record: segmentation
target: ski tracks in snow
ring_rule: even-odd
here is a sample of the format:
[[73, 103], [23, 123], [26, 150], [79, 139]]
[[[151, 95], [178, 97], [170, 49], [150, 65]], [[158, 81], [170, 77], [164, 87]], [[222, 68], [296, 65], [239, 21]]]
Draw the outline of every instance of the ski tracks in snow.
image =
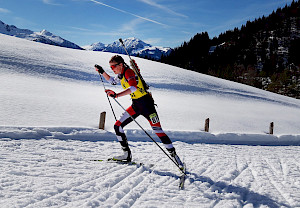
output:
[[[284, 147], [276, 146], [271, 147], [265, 146], [190, 144], [179, 142], [174, 143], [178, 153], [187, 165], [188, 176], [186, 180], [184, 190], [178, 190], [179, 179], [177, 167], [164, 156], [152, 142], [130, 142], [132, 149], [134, 161], [146, 163], [142, 166], [90, 161], [92, 159], [103, 159], [120, 153], [119, 143], [113, 142], [91, 142], [51, 140], [9, 140], [2, 139], [0, 143], [1, 170], [0, 177], [0, 204], [7, 208], [14, 207], [166, 207], [257, 207], [300, 207], [300, 178], [299, 147], [295, 146]], [[155, 164], [152, 168], [149, 164]]]
[[[191, 186], [195, 185], [198, 191], [203, 193], [203, 198], [210, 199], [206, 207], [258, 207], [262, 206], [271, 207], [300, 207], [299, 196], [300, 196], [299, 185], [299, 166], [294, 162], [299, 160], [299, 154], [293, 151], [284, 153], [280, 153], [280, 149], [285, 147], [241, 146], [218, 145], [209, 147], [209, 151], [204, 151], [208, 145], [200, 145], [203, 152], [198, 152], [197, 158], [202, 158], [198, 163], [194, 162], [193, 167], [198, 167], [197, 174], [194, 174], [193, 180]], [[212, 151], [212, 148], [218, 148], [219, 152]]]
[[[151, 182], [150, 181], [151, 170], [143, 165], [138, 167], [134, 165], [118, 164], [114, 164], [117, 166], [124, 166], [119, 168], [123, 171], [116, 171], [111, 173], [110, 177], [103, 182], [99, 182], [98, 186], [100, 186], [103, 191], [97, 196], [93, 200], [97, 206], [102, 207], [113, 207], [111, 206], [120, 207], [131, 207], [135, 203], [138, 198], [140, 198], [147, 189], [147, 185]], [[106, 187], [108, 189], [103, 190]]]

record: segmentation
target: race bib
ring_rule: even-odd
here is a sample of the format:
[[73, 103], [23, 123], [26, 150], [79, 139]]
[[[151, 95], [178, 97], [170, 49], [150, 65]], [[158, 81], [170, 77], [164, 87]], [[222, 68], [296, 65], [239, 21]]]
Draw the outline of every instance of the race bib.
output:
[[155, 124], [160, 122], [157, 114], [155, 113], [154, 113], [149, 116], [152, 123]]

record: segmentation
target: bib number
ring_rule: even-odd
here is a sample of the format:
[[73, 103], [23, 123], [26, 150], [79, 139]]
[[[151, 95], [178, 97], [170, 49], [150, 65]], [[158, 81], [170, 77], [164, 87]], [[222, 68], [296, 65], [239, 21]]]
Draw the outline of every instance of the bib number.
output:
[[155, 113], [154, 113], [149, 116], [152, 123], [155, 124], [160, 122], [157, 114]]

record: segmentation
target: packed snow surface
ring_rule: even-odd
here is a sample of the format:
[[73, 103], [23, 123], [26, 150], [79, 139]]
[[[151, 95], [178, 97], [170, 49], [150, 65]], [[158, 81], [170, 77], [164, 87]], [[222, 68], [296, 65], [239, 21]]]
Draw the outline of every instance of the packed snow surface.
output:
[[[99, 76], [94, 69], [94, 63], [102, 65], [109, 74], [113, 75], [109, 67], [108, 61], [113, 54], [103, 52], [83, 51], [46, 45], [0, 34], [0, 192], [0, 207], [242, 207], [300, 207], [300, 101], [240, 84], [188, 71], [175, 67], [142, 59], [136, 58], [145, 80], [151, 85], [151, 91], [158, 106], [157, 110], [164, 129], [173, 141], [179, 155], [187, 165], [187, 177], [184, 190], [178, 190], [179, 172], [176, 167], [146, 135], [136, 124], [132, 123], [125, 128], [133, 155], [133, 160], [145, 165], [124, 165], [90, 160], [105, 159], [122, 152], [113, 132], [114, 118], [112, 114]], [[154, 139], [161, 144], [143, 117], [136, 119]], [[105, 130], [98, 130], [99, 114], [103, 111], [107, 112]], [[128, 107], [131, 102], [127, 96], [118, 100], [124, 107]], [[210, 118], [210, 132], [203, 132], [205, 118]], [[117, 117], [121, 115], [122, 109], [111, 99]], [[121, 86], [111, 86], [105, 82], [105, 87], [120, 92]], [[270, 122], [274, 122], [274, 135], [268, 135]], [[129, 57], [123, 56], [127, 63]]]
[[[162, 155], [152, 142], [130, 142], [135, 160], [144, 163], [144, 166], [124, 165], [105, 162], [89, 161], [96, 159], [103, 159], [120, 152], [118, 143], [101, 141], [95, 142], [70, 140], [66, 141], [49, 139], [35, 140], [8, 140], [2, 139], [0, 143], [1, 147], [1, 171], [0, 175], [1, 189], [0, 202], [2, 207], [141, 207], [223, 207], [300, 207], [300, 159], [298, 146], [272, 146], [220, 145], [196, 144], [181, 142], [175, 142], [178, 152], [186, 162], [189, 171], [184, 190], [178, 190], [179, 172], [169, 160]], [[156, 165], [150, 167], [151, 163]]]

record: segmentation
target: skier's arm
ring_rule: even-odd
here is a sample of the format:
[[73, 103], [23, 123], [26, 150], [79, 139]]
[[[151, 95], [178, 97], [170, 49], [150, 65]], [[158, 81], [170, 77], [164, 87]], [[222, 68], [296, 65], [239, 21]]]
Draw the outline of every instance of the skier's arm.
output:
[[103, 76], [107, 81], [110, 80], [110, 76], [106, 73], [102, 67], [96, 64], [95, 63], [95, 67], [94, 65], [96, 71], [100, 74], [103, 75]]
[[95, 65], [95, 70], [105, 78], [105, 80], [106, 80], [112, 84], [112, 85], [116, 85], [119, 81], [118, 82], [118, 78], [114, 78], [109, 75], [104, 71], [102, 67], [96, 64]]
[[111, 78], [110, 75], [109, 75], [105, 72], [101, 74], [103, 75], [103, 76], [106, 80], [111, 82]]
[[119, 93], [118, 92], [116, 97], [120, 97], [131, 94], [132, 93], [130, 89], [131, 88], [127, 88], [127, 89]]

